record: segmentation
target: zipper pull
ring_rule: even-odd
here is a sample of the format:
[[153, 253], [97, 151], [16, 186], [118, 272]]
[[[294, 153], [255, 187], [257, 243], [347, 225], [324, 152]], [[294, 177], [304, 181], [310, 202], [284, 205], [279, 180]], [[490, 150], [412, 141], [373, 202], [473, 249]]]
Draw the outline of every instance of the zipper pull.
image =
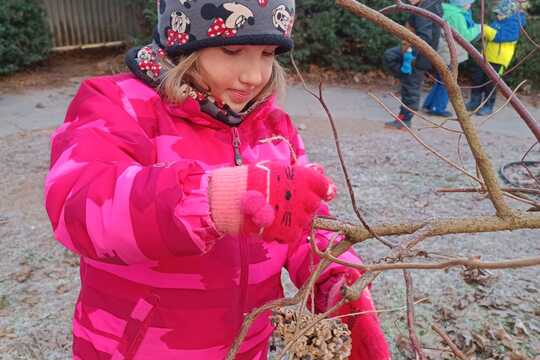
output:
[[243, 163], [240, 151], [240, 145], [241, 143], [238, 131], [239, 130], [235, 127], [232, 128], [233, 136], [233, 141], [234, 157], [234, 161], [236, 166], [241, 166]]

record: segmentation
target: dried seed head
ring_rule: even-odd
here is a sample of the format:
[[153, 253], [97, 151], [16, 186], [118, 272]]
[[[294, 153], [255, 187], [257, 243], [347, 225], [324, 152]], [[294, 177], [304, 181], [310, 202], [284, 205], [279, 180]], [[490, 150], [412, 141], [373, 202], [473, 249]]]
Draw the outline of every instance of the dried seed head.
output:
[[294, 341], [293, 345], [290, 348], [290, 359], [305, 360], [344, 360], [349, 358], [351, 350], [351, 334], [347, 326], [337, 319], [326, 319], [322, 320], [310, 328], [301, 336], [297, 338], [295, 334], [308, 326], [314, 319], [313, 313], [303, 313], [299, 318], [297, 312], [291, 309], [283, 309], [281, 308], [274, 311], [272, 317], [272, 322], [275, 327], [274, 337], [284, 346]]

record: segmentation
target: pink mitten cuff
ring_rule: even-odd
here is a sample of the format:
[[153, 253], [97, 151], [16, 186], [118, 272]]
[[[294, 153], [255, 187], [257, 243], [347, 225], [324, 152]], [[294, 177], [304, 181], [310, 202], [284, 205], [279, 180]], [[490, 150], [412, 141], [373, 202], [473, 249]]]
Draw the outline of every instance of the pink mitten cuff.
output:
[[226, 234], [235, 235], [240, 233], [241, 226], [243, 222], [243, 215], [241, 209], [241, 201], [247, 189], [247, 180], [248, 170], [247, 166], [240, 166], [238, 167], [227, 167], [216, 170], [212, 172], [209, 184], [209, 195], [210, 207], [212, 210], [212, 218], [215, 223], [218, 230]]

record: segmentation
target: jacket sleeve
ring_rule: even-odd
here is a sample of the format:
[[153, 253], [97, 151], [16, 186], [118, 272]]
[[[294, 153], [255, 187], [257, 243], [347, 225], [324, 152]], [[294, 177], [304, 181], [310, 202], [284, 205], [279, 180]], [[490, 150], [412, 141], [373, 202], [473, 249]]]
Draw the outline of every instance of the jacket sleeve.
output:
[[[437, 24], [429, 19], [422, 16], [413, 14], [409, 19], [409, 23], [414, 30], [415, 34], [425, 41], [427, 43], [436, 51], [438, 50], [440, 37], [441, 32]], [[432, 66], [430, 61], [421, 53], [417, 52], [418, 54], [415, 63], [415, 67], [420, 70], [429, 70]], [[433, 12], [432, 9], [426, 9]], [[440, 11], [439, 13], [436, 15], [440, 15]], [[438, 6], [440, 7], [440, 3]]]
[[[485, 36], [487, 40], [498, 43], [511, 42], [515, 42], [519, 40], [520, 35], [522, 26], [525, 26], [525, 22], [524, 18], [522, 14], [515, 14], [512, 19], [507, 19], [506, 21], [502, 22], [500, 27], [496, 28], [495, 27], [487, 26], [484, 29]], [[485, 31], [487, 27], [488, 31]]]
[[86, 80], [70, 105], [64, 124], [56, 130], [51, 139], [51, 166], [45, 182], [45, 204], [56, 238], [69, 249], [80, 255], [102, 261], [119, 264], [139, 263], [157, 260], [163, 257], [202, 254], [209, 250], [218, 235], [210, 218], [206, 192], [207, 176], [201, 165], [194, 161], [183, 160], [167, 163], [156, 163], [156, 151], [152, 140], [139, 124], [132, 111], [127, 111], [129, 101], [114, 82], [102, 80]]
[[483, 30], [484, 38], [489, 41], [493, 41], [493, 40], [497, 34], [497, 30], [492, 27], [488, 25], [484, 25], [483, 28]]
[[466, 21], [464, 16], [461, 14], [455, 14], [448, 16], [447, 20], [448, 24], [458, 32], [463, 38], [469, 42], [471, 42], [479, 36], [480, 32], [480, 24], [476, 24], [469, 28]]
[[[291, 279], [295, 286], [299, 288], [304, 284], [316, 268], [321, 259], [316, 254], [312, 252], [311, 247], [307, 240], [308, 233], [306, 233], [304, 239], [296, 249], [289, 254], [286, 265], [288, 271]], [[328, 294], [326, 291], [321, 291], [321, 285], [328, 282], [336, 282], [336, 279], [348, 273], [350, 269], [342, 264], [331, 263], [323, 272], [319, 277], [315, 286], [315, 300], [317, 304], [326, 302]], [[325, 250], [335, 236], [334, 232], [318, 230], [316, 233], [315, 241], [318, 247], [321, 251]], [[352, 248], [347, 251], [338, 258], [351, 263], [361, 263], [361, 261]], [[323, 206], [319, 212], [320, 217], [328, 214], [327, 206]], [[342, 238], [339, 238], [333, 243], [341, 241]]]
[[[310, 245], [307, 240], [308, 232], [306, 232], [297, 247], [289, 253], [286, 264], [290, 277], [294, 284], [299, 288], [305, 283], [321, 259], [312, 252]], [[325, 302], [327, 294], [318, 290], [321, 284], [325, 283], [333, 278], [337, 279], [350, 271], [348, 267], [333, 263], [320, 275], [316, 285], [316, 303]], [[297, 133], [296, 129], [290, 124], [290, 133], [289, 138], [296, 153], [301, 155], [298, 158], [298, 165], [307, 164], [309, 161], [306, 155], [301, 137]], [[315, 237], [315, 241], [318, 247], [323, 251], [327, 248], [331, 240], [335, 237], [335, 233], [328, 231], [318, 230]], [[356, 263], [361, 261], [352, 248], [338, 257], [349, 262]], [[322, 204], [318, 213], [319, 216], [329, 216], [329, 211], [326, 204]]]

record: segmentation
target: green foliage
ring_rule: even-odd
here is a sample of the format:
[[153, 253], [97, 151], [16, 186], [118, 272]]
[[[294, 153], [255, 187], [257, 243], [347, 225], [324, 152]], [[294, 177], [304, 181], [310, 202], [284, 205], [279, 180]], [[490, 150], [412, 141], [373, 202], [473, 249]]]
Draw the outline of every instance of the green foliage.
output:
[[[524, 80], [528, 79], [528, 84], [524, 88], [531, 88], [540, 89], [540, 51], [536, 50], [534, 54], [529, 57], [514, 70], [503, 79], [512, 87], [516, 86]], [[529, 35], [536, 43], [540, 43], [540, 0], [530, 0], [522, 7], [526, 9], [527, 15], [527, 25], [525, 29]], [[527, 37], [522, 34], [518, 43], [516, 53], [510, 67], [511, 68], [519, 63], [518, 62], [534, 50], [535, 46]], [[485, 21], [488, 25], [494, 18], [493, 14], [491, 10], [497, 3], [497, 1], [491, 2], [486, 1]], [[473, 7], [474, 19], [480, 23], [480, 5], [478, 0]], [[469, 70], [470, 62], [464, 68], [466, 74]], [[481, 46], [478, 40], [475, 44], [478, 50]]]
[[[359, 71], [382, 67], [382, 55], [385, 49], [398, 44], [396, 39], [370, 22], [355, 16], [337, 6], [334, 0], [296, 0], [296, 20], [293, 36], [295, 43], [294, 57], [298, 64], [305, 68], [312, 64], [338, 71], [342, 70]], [[506, 79], [511, 85], [515, 85], [524, 79], [529, 79], [533, 87], [540, 87], [540, 50], [525, 63], [518, 68]], [[540, 44], [540, 0], [528, 0], [528, 22], [527, 31], [536, 42]], [[156, 0], [134, 0], [144, 2], [144, 13], [146, 36], [142, 43], [147, 43], [157, 21]], [[518, 45], [516, 59], [521, 59], [535, 47], [523, 36]], [[364, 0], [363, 3], [375, 9], [380, 9], [386, 6], [393, 4], [393, 0]], [[486, 1], [486, 15], [485, 20], [488, 24], [491, 19], [491, 8], [496, 2]], [[480, 12], [480, 6], [477, 0], [473, 9], [475, 19], [479, 20]], [[408, 16], [403, 14], [393, 18], [402, 23]], [[288, 64], [288, 56], [284, 56], [283, 61]]]
[[[302, 66], [313, 64], [338, 70], [363, 70], [373, 67], [381, 67], [382, 55], [385, 49], [398, 43], [393, 37], [366, 20], [357, 17], [337, 6], [334, 0], [297, 0], [296, 5], [296, 21], [293, 36], [295, 43], [295, 60]], [[392, 4], [392, 0], [367, 0], [362, 2], [376, 10]]]
[[45, 20], [45, 12], [38, 0], [3, 0], [2, 7], [2, 11], [0, 11], [0, 75], [8, 74], [45, 59], [52, 46], [52, 40], [50, 32]]
[[[526, 79], [528, 80], [528, 84], [533, 88], [540, 89], [540, 53], [539, 49], [536, 49], [535, 53], [529, 57], [505, 79], [511, 86], [515, 86], [522, 81]], [[519, 42], [518, 42], [516, 54], [513, 62], [510, 67], [517, 64], [517, 62], [524, 58], [534, 50], [536, 46], [529, 41], [526, 36], [522, 35]], [[536, 43], [540, 43], [540, 16], [529, 16], [527, 20], [528, 22], [527, 26], [525, 29], [529, 35]]]
[[[296, 21], [293, 36], [295, 43], [295, 60], [303, 67], [313, 64], [323, 67], [329, 67], [338, 70], [361, 70], [381, 66], [383, 50], [397, 43], [395, 39], [369, 22], [352, 15], [336, 5], [334, 0], [296, 0]], [[155, 0], [146, 0], [144, 13], [146, 30], [150, 34], [157, 21], [155, 5]], [[379, 9], [392, 4], [393, 0], [368, 0], [362, 2], [376, 9]], [[288, 56], [282, 60], [287, 63]]]
[[527, 2], [527, 10], [530, 15], [533, 15], [540, 16], [540, 0], [530, 0], [528, 1]]
[[157, 18], [156, 1], [154, 0], [147, 0], [144, 6], [143, 14], [145, 22], [145, 25], [150, 35], [157, 24]]
[[140, 46], [148, 44], [151, 40], [157, 21], [156, 0], [129, 0], [136, 8], [142, 10], [141, 16], [138, 19], [140, 26], [140, 32], [135, 34], [131, 34], [131, 36], [128, 40], [128, 47], [134, 46]]

